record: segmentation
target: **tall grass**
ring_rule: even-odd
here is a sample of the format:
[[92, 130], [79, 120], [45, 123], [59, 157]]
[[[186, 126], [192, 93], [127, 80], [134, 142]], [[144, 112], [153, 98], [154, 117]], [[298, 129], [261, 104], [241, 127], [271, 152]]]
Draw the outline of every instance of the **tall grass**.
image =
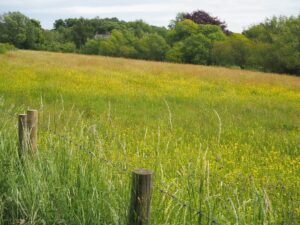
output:
[[[300, 217], [299, 199], [299, 145], [300, 82], [297, 78], [234, 70], [104, 58], [35, 52], [18, 51], [0, 57], [0, 224], [126, 224], [130, 193], [130, 171], [136, 168], [154, 169], [155, 176], [151, 220], [151, 224], [214, 224], [214, 220], [221, 224], [296, 224]], [[35, 156], [27, 155], [21, 160], [18, 156], [17, 129], [16, 114], [24, 112], [29, 106], [39, 110], [39, 151]], [[183, 202], [175, 200], [159, 189], [167, 191]], [[197, 213], [189, 208], [194, 208], [204, 213]]]

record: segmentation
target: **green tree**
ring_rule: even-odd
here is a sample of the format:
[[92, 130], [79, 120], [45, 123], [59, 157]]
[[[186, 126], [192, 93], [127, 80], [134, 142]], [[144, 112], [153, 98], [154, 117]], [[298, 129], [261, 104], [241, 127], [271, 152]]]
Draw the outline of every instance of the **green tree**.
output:
[[274, 44], [277, 50], [276, 53], [279, 62], [282, 66], [282, 72], [286, 72], [290, 73], [299, 74], [300, 76], [300, 16], [296, 17], [285, 18], [279, 23], [283, 23], [282, 27], [282, 32], [279, 34], [274, 42]]
[[225, 35], [220, 27], [215, 25], [200, 25], [199, 28], [199, 32], [206, 36], [206, 37], [212, 41], [221, 41], [226, 39], [226, 35]]
[[54, 29], [57, 30], [61, 27], [66, 27], [66, 24], [64, 20], [60, 19], [59, 19], [55, 21], [54, 24]]
[[190, 20], [184, 20], [176, 23], [175, 28], [170, 30], [169, 41], [173, 47], [167, 52], [167, 60], [174, 62], [182, 62], [200, 64], [211, 64], [212, 60], [211, 58], [212, 44], [217, 41], [225, 40], [226, 36], [220, 27], [215, 25], [207, 25], [197, 24]]
[[[243, 32], [248, 38], [252, 40], [256, 43], [256, 50], [252, 50], [252, 64], [259, 65], [259, 67], [266, 71], [286, 73], [300, 74], [300, 15], [296, 17], [273, 17], [272, 19], [268, 19], [264, 22], [257, 25], [252, 26], [247, 30]], [[258, 55], [263, 53], [266, 57], [267, 56], [264, 60]], [[270, 61], [270, 57], [272, 58]]]
[[146, 34], [149, 33], [153, 33], [152, 27], [148, 24], [141, 20], [139, 20], [132, 22], [128, 22], [127, 27], [129, 29], [133, 32], [136, 37], [141, 38]]
[[77, 47], [78, 48], [80, 49], [86, 42], [88, 38], [93, 38], [93, 37], [95, 34], [93, 27], [91, 25], [90, 21], [83, 18], [81, 18], [77, 20], [77, 21], [72, 27], [73, 40]]
[[111, 35], [110, 38], [100, 40], [100, 46], [99, 53], [105, 55], [111, 56], [126, 57], [133, 58], [137, 57], [137, 52], [135, 48], [135, 43], [137, 39], [135, 37], [131, 32], [127, 31], [117, 30], [113, 30]]
[[260, 41], [254, 41], [256, 42], [251, 42], [251, 44], [247, 61], [247, 67], [250, 68], [262, 71], [270, 72], [275, 71], [279, 72], [281, 67], [282, 66], [278, 63], [278, 59], [276, 55], [276, 51], [275, 46], [269, 43], [265, 43]]
[[157, 34], [148, 34], [139, 40], [137, 49], [139, 53], [139, 56], [144, 59], [157, 60], [164, 60], [166, 52], [168, 51], [169, 47], [169, 46], [164, 38]]
[[89, 39], [82, 48], [81, 52], [85, 54], [92, 54], [96, 55], [100, 53], [100, 41], [95, 39]]
[[39, 21], [33, 20], [18, 12], [10, 12], [0, 16], [0, 42], [5, 42], [10, 43], [14, 45], [19, 48], [31, 49], [35, 49], [40, 44], [43, 42], [43, 31]]
[[182, 42], [176, 42], [173, 47], [169, 49], [169, 50], [166, 54], [166, 60], [171, 62], [182, 63], [184, 62], [184, 57], [183, 53], [184, 43]]
[[212, 54], [212, 58], [213, 64], [223, 66], [232, 66], [236, 65], [236, 63], [233, 52], [234, 51], [232, 45], [231, 45], [229, 40], [225, 40], [223, 41], [219, 41], [214, 43], [213, 45]]
[[200, 33], [191, 36], [183, 41], [183, 46], [182, 50], [184, 59], [184, 61], [188, 63], [199, 64], [209, 64], [210, 62], [210, 51], [212, 47], [212, 43], [207, 37]]
[[254, 66], [249, 65], [249, 60], [251, 53], [252, 42], [242, 34], [232, 34], [227, 39], [223, 41], [215, 42], [213, 47], [212, 54], [212, 59], [214, 64], [225, 66], [238, 66], [241, 68], [252, 67]]
[[103, 55], [112, 56], [121, 56], [120, 50], [120, 46], [124, 44], [126, 41], [124, 37], [122, 32], [117, 30], [113, 30], [113, 31], [110, 38], [108, 39], [104, 39], [100, 41], [100, 48], [99, 53]]
[[199, 25], [190, 20], [184, 20], [179, 22], [178, 22], [175, 27], [175, 28], [170, 30], [168, 37], [169, 42], [172, 43], [179, 41], [183, 41], [185, 38], [189, 37], [194, 34], [197, 34], [199, 31]]

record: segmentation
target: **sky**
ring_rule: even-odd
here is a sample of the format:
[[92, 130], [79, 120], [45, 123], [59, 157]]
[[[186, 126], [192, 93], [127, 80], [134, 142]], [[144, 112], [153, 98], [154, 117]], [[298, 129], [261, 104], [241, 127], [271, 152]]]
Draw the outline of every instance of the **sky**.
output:
[[114, 17], [127, 21], [132, 21], [141, 19], [150, 24], [161, 26], [167, 26], [171, 20], [175, 18], [178, 12], [190, 12], [199, 9], [209, 12], [212, 16], [216, 16], [227, 23], [229, 30], [236, 32], [240, 32], [251, 25], [264, 21], [268, 17], [283, 15], [288, 16], [292, 15], [296, 16], [300, 14], [300, 0], [121, 0], [30, 0], [0, 0], [0, 14], [11, 11], [18, 11], [32, 18], [39, 20], [44, 28], [51, 29], [55, 20], [60, 19], [79, 17], [92, 18], [97, 16], [101, 18]]

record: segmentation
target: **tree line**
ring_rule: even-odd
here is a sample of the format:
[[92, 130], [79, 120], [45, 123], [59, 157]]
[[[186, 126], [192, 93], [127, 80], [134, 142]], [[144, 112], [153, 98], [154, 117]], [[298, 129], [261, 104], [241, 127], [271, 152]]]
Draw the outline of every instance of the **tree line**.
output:
[[199, 10], [191, 13], [179, 13], [175, 19], [171, 21], [168, 28], [149, 25], [141, 20], [131, 22], [127, 22], [114, 18], [95, 18], [91, 19], [79, 18], [59, 19], [55, 21], [52, 31], [43, 29], [39, 21], [31, 19], [19, 12], [11, 12], [0, 15], [0, 43], [9, 43], [20, 49], [29, 49], [62, 52], [74, 52], [78, 53], [130, 58], [207, 65], [215, 65], [272, 72], [285, 73], [300, 75], [300, 16], [282, 17], [273, 17], [259, 24], [253, 25], [241, 33], [233, 33], [227, 29], [226, 23], [212, 16], [204, 11]]

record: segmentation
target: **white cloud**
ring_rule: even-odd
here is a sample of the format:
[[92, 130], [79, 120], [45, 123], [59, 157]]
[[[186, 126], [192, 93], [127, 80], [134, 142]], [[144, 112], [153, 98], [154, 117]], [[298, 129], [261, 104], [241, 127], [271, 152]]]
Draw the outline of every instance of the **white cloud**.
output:
[[182, 4], [175, 4], [171, 5], [165, 4], [137, 4], [135, 5], [129, 5], [121, 6], [123, 5], [115, 6], [107, 6], [95, 7], [81, 6], [77, 6], [60, 8], [54, 9], [56, 8], [48, 9], [33, 9], [28, 11], [31, 12], [35, 12], [56, 13], [66, 13], [70, 14], [87, 15], [103, 14], [122, 13], [156, 13], [161, 12], [159, 13], [172, 12], [179, 12], [177, 11], [181, 9], [185, 6]]

